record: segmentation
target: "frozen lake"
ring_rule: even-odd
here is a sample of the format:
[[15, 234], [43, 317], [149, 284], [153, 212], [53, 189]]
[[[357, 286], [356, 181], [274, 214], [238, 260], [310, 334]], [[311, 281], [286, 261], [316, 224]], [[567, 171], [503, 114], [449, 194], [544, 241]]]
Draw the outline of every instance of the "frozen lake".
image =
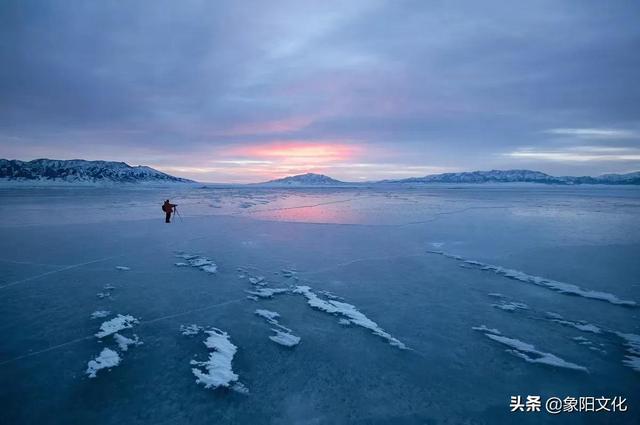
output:
[[[640, 423], [640, 187], [459, 186], [412, 189], [274, 189], [243, 187], [108, 189], [84, 188], [1, 188], [0, 317], [0, 396], [2, 424], [213, 424], [363, 424]], [[510, 412], [510, 397], [625, 397], [628, 411], [619, 413], [578, 413]], [[180, 216], [167, 226], [160, 205], [166, 197], [177, 203]]]

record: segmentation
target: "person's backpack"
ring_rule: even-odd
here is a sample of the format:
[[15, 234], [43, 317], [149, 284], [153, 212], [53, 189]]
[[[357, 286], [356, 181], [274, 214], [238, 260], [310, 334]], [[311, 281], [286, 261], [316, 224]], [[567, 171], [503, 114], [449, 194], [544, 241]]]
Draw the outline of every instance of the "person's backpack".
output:
[[163, 203], [162, 206], [162, 211], [167, 212], [166, 209], [166, 204]]

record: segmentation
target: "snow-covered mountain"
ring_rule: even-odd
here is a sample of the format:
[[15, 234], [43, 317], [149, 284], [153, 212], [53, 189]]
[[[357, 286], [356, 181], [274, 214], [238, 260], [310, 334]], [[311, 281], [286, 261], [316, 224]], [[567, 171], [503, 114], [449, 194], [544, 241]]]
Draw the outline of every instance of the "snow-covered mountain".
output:
[[410, 178], [398, 180], [385, 180], [378, 183], [412, 184], [429, 183], [519, 183], [524, 182], [568, 185], [577, 184], [640, 184], [640, 172], [636, 172], [627, 174], [608, 174], [596, 177], [586, 176], [578, 177], [568, 176], [556, 177], [541, 172], [529, 170], [493, 170], [489, 171], [480, 171], [453, 173], [449, 173], [430, 175], [423, 177]]
[[399, 185], [441, 183], [457, 184], [462, 183], [536, 183], [566, 185], [587, 184], [640, 185], [640, 172], [625, 174], [608, 174], [595, 177], [587, 176], [576, 177], [572, 176], [555, 177], [538, 171], [526, 170], [492, 170], [490, 171], [480, 171], [438, 174], [395, 180], [386, 180], [374, 182], [354, 183], [339, 181], [325, 175], [309, 173], [300, 175], [291, 176], [267, 182], [259, 185], [278, 186], [296, 186], [305, 187], [310, 186], [369, 185], [388, 184]]
[[261, 185], [280, 186], [320, 186], [343, 185], [346, 183], [321, 174], [307, 173], [305, 174], [290, 176], [284, 178], [272, 180], [261, 184]]
[[40, 159], [25, 161], [0, 159], [0, 181], [17, 181], [39, 183], [66, 183], [85, 184], [108, 183], [191, 183], [191, 180], [175, 177], [146, 166], [131, 166], [123, 162], [72, 160], [62, 160]]

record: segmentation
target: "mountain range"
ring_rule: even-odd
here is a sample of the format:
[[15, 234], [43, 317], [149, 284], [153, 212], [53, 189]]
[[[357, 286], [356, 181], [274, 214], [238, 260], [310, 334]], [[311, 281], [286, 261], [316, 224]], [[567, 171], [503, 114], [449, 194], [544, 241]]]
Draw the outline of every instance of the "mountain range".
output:
[[[0, 181], [46, 183], [98, 184], [141, 183], [195, 183], [191, 180], [173, 176], [146, 166], [131, 166], [123, 162], [102, 161], [37, 159], [30, 161], [0, 159]], [[632, 185], [640, 185], [640, 172], [624, 174], [607, 174], [595, 177], [587, 176], [576, 177], [572, 176], [552, 176], [538, 171], [526, 170], [493, 170], [489, 171], [480, 171], [438, 174], [395, 180], [386, 180], [371, 182], [343, 182], [321, 174], [309, 173], [286, 177], [256, 184], [253, 186], [290, 187], [308, 187], [370, 185], [418, 185], [434, 183], [536, 183], [566, 185], [589, 184]]]
[[538, 171], [524, 170], [492, 170], [490, 171], [480, 171], [438, 174], [395, 180], [386, 180], [364, 183], [353, 183], [340, 181], [324, 175], [310, 173], [273, 180], [261, 184], [271, 186], [329, 186], [370, 184], [383, 185], [414, 185], [434, 183], [447, 183], [451, 184], [466, 183], [534, 183], [569, 185], [584, 184], [640, 185], [640, 171], [626, 174], [607, 174], [595, 177], [587, 176], [576, 177], [572, 176], [555, 177]]
[[66, 183], [85, 184], [108, 183], [192, 183], [192, 180], [177, 177], [167, 174], [146, 166], [131, 166], [123, 162], [74, 160], [62, 160], [40, 159], [25, 161], [0, 159], [0, 180], [9, 181], [17, 181], [39, 183]]

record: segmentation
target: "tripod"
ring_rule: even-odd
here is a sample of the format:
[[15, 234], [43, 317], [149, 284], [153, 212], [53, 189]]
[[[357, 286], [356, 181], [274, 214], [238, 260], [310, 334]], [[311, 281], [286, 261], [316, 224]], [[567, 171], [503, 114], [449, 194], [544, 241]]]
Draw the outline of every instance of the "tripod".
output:
[[183, 219], [181, 215], [179, 213], [177, 209], [177, 205], [175, 208], [174, 206], [174, 211], [177, 216], [179, 217], [181, 222], [183, 221]]

